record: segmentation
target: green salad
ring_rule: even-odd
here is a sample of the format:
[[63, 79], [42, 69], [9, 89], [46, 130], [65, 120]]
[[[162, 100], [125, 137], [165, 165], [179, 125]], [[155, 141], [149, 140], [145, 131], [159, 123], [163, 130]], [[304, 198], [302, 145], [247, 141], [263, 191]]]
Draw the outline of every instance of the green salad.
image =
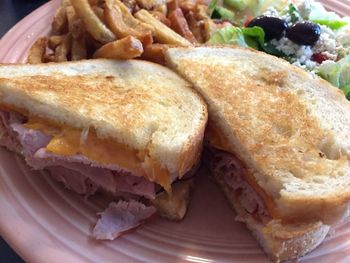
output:
[[223, 0], [223, 2], [212, 0], [209, 5], [210, 14], [212, 19], [223, 23], [222, 27], [213, 33], [207, 43], [212, 44], [232, 44], [252, 48], [286, 59], [290, 63], [320, 76], [344, 91], [346, 96], [350, 101], [350, 18], [340, 16], [333, 12], [327, 11], [320, 3], [310, 0]]

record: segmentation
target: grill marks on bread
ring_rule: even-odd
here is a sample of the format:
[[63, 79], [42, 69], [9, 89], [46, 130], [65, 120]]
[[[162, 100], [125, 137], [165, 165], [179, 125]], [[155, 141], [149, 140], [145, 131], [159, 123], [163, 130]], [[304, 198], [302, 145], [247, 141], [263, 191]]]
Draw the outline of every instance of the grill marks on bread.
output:
[[74, 62], [28, 65], [1, 65], [0, 70], [0, 94], [1, 104], [7, 106], [13, 106], [42, 119], [53, 120], [58, 124], [84, 130], [92, 128], [100, 139], [114, 139], [118, 142], [145, 155], [144, 169], [152, 169], [151, 164], [154, 160], [163, 168], [169, 171], [171, 177], [170, 181], [181, 176], [198, 161], [207, 118], [206, 106], [201, 98], [190, 89], [191, 85], [169, 69], [153, 63], [135, 60], [120, 61], [116, 60], [97, 59]]
[[236, 155], [250, 168], [258, 185], [267, 193], [274, 198], [280, 218], [291, 220], [324, 220], [328, 223], [342, 216], [346, 209], [347, 203], [350, 198], [350, 156], [348, 134], [350, 127], [350, 105], [337, 89], [324, 81], [313, 78], [305, 72], [280, 59], [247, 49], [223, 47], [201, 47], [197, 48], [170, 48], [166, 54], [167, 64], [194, 85], [196, 89], [207, 101], [209, 109], [209, 125], [215, 126], [226, 140], [227, 150]]

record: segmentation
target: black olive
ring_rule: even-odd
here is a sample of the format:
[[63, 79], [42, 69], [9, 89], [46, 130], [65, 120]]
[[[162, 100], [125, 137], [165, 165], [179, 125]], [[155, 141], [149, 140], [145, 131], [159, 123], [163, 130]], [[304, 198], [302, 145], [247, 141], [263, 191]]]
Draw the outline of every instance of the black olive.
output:
[[318, 41], [321, 33], [321, 30], [319, 25], [311, 22], [305, 21], [304, 22], [300, 22], [295, 24], [287, 30], [286, 36], [289, 39], [293, 42], [300, 45], [312, 46], [313, 45]]
[[259, 16], [250, 21], [247, 27], [251, 27], [258, 26], [262, 28], [264, 30], [265, 34], [265, 40], [268, 41], [272, 39], [280, 39], [283, 35], [284, 31], [287, 29], [288, 25], [285, 21], [281, 19], [276, 17], [266, 16]]

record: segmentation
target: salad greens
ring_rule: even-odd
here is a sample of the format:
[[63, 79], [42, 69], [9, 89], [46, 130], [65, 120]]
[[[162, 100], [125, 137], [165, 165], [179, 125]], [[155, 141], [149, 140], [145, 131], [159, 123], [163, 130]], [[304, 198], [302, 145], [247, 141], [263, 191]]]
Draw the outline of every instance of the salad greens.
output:
[[288, 11], [287, 11], [291, 18], [291, 22], [293, 23], [297, 22], [300, 18], [300, 15], [297, 8], [294, 4], [290, 3], [288, 7]]
[[251, 47], [257, 49], [263, 48], [264, 44], [265, 33], [262, 28], [258, 27], [247, 28], [243, 28], [232, 26], [227, 26], [220, 29], [213, 34], [207, 43], [210, 44], [233, 44], [238, 45], [244, 47]]
[[[348, 100], [350, 100], [350, 18], [343, 18], [333, 12], [327, 11], [321, 4], [314, 1], [304, 0], [297, 1], [289, 0], [223, 0], [220, 5], [217, 0], [211, 0], [209, 7], [211, 18], [217, 19], [221, 19], [228, 22], [218, 26], [218, 29], [212, 34], [207, 42], [209, 44], [231, 44], [243, 47], [248, 47], [265, 52], [269, 54], [283, 58], [294, 64], [307, 70], [312, 71], [336, 86], [343, 90]], [[312, 44], [296, 43], [291, 37], [286, 34], [287, 30], [291, 28], [298, 23], [303, 24], [304, 20], [310, 22], [303, 25], [311, 27], [313, 25], [318, 26], [321, 32], [319, 36], [320, 42]], [[271, 16], [276, 17], [288, 24], [286, 31], [282, 37], [265, 40], [265, 33], [263, 27], [266, 31], [274, 25], [259, 24], [253, 27], [246, 27], [252, 19], [260, 16]], [[301, 29], [299, 32], [294, 31], [295, 34], [303, 34]]]
[[217, 0], [212, 0], [209, 5], [208, 8], [209, 9], [211, 18], [216, 19], [223, 19], [232, 21], [233, 20], [235, 16], [234, 12], [233, 12], [226, 8], [217, 5]]
[[335, 30], [339, 29], [349, 24], [348, 23], [348, 22], [344, 20], [334, 20], [318, 19], [314, 19], [313, 22], [318, 24], [327, 26], [328, 27]]
[[225, 5], [232, 8], [236, 9], [240, 11], [242, 11], [248, 7], [248, 1], [244, 0], [224, 0], [224, 5]]
[[232, 26], [227, 26], [215, 32], [208, 41], [207, 43], [210, 44], [233, 44], [238, 45], [244, 47], [248, 47], [248, 45], [246, 42], [241, 28]]
[[328, 81], [335, 86], [338, 87], [343, 90], [347, 98], [350, 99], [350, 54], [342, 59], [336, 62], [332, 61], [327, 61], [321, 64], [318, 74], [323, 78]]
[[207, 44], [232, 44], [237, 45], [243, 47], [250, 47], [257, 50], [263, 51], [269, 54], [280, 57], [285, 57], [285, 54], [275, 48], [271, 43], [267, 42], [265, 44], [265, 35], [264, 30], [260, 27], [256, 26], [249, 28], [244, 28], [232, 26], [227, 26], [220, 29], [215, 32], [210, 38], [207, 42]]
[[340, 16], [333, 12], [328, 11], [319, 3], [314, 3], [310, 9], [309, 14], [305, 15], [303, 18], [311, 21], [318, 24], [327, 26], [332, 29], [335, 30], [339, 29], [344, 26], [348, 25], [348, 22], [340, 17]]

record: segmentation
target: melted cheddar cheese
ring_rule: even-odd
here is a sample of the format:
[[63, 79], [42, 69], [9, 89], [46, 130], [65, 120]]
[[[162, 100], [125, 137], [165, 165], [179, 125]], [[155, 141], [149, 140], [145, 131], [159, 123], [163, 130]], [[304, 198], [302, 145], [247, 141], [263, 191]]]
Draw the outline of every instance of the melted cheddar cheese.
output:
[[[246, 181], [258, 194], [263, 200], [267, 210], [269, 212], [270, 216], [274, 218], [278, 218], [279, 216], [277, 210], [276, 205], [272, 197], [265, 192], [257, 182], [255, 178], [252, 173], [245, 169], [243, 176]], [[215, 126], [208, 124], [205, 136], [210, 145], [217, 149], [225, 151], [229, 153], [232, 153], [232, 151], [228, 145], [227, 141], [221, 134]]]
[[205, 137], [209, 143], [209, 145], [213, 146], [214, 148], [229, 152], [230, 152], [230, 149], [228, 147], [227, 141], [221, 134], [214, 125], [213, 125], [209, 123], [207, 126], [205, 133]]
[[83, 155], [92, 160], [104, 165], [115, 165], [129, 171], [138, 176], [142, 176], [161, 185], [168, 191], [170, 191], [170, 176], [168, 171], [160, 166], [156, 161], [151, 159], [146, 153], [141, 153], [112, 139], [102, 139], [98, 138], [95, 131], [93, 130], [88, 131], [86, 138], [82, 134], [82, 130], [67, 126], [48, 123], [47, 121], [39, 118], [30, 117], [25, 125], [26, 129], [27, 128], [41, 131], [53, 137], [46, 148], [49, 152], [61, 155], [68, 156], [78, 154]]

